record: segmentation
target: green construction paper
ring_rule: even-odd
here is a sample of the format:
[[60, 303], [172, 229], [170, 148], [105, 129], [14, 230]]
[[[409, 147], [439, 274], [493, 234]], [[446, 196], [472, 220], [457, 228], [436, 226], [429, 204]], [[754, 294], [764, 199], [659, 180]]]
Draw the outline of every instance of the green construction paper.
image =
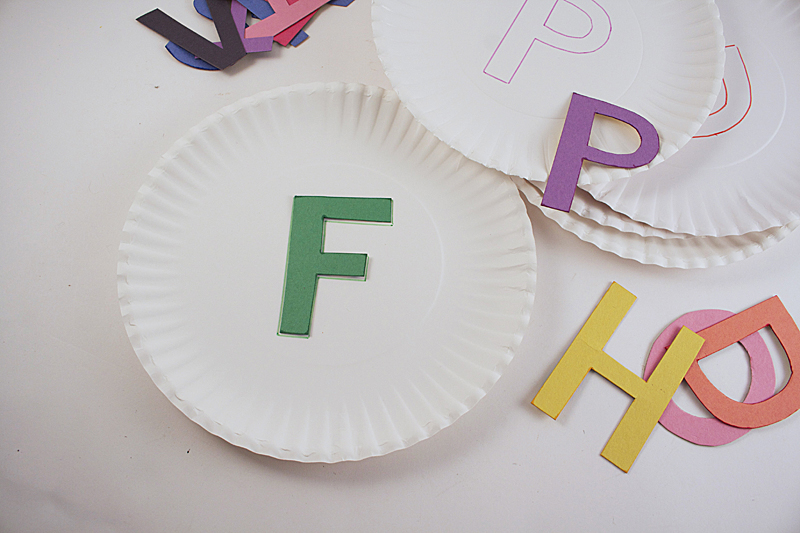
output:
[[342, 253], [324, 253], [325, 228], [327, 220], [381, 223], [392, 223], [392, 198], [331, 197], [317, 196], [294, 196], [279, 329], [279, 334], [305, 337], [309, 335], [318, 280], [320, 276], [366, 280], [368, 254]]

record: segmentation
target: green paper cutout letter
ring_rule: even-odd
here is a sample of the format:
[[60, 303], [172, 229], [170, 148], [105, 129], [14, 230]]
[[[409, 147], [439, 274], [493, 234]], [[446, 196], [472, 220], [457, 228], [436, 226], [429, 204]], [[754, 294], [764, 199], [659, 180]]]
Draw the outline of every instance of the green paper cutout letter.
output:
[[392, 198], [329, 197], [319, 196], [294, 196], [279, 330], [279, 334], [308, 337], [319, 276], [330, 276], [366, 280], [368, 254], [340, 253], [324, 253], [325, 226], [326, 220], [335, 220], [382, 223], [392, 223]]

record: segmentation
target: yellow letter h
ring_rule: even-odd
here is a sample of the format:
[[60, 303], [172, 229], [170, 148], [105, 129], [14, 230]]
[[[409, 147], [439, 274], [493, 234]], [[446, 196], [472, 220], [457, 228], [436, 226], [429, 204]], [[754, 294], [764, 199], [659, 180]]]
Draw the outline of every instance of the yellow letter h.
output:
[[702, 346], [704, 339], [684, 326], [650, 377], [646, 382], [603, 351], [606, 344], [634, 302], [636, 297], [617, 283], [613, 283], [601, 300], [538, 393], [532, 403], [552, 418], [556, 419], [589, 371], [594, 370], [635, 399], [610, 438], [601, 455], [625, 472], [629, 470]]

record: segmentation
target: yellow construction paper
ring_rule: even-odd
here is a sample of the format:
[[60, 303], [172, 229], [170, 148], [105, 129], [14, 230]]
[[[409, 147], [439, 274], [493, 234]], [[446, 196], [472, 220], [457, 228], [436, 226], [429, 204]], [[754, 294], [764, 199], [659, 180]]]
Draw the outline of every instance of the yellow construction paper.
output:
[[559, 415], [590, 370], [594, 370], [635, 399], [610, 438], [601, 455], [624, 471], [628, 472], [702, 346], [704, 339], [687, 328], [682, 328], [661, 361], [647, 381], [630, 371], [602, 350], [637, 298], [614, 281], [531, 403], [556, 420]]

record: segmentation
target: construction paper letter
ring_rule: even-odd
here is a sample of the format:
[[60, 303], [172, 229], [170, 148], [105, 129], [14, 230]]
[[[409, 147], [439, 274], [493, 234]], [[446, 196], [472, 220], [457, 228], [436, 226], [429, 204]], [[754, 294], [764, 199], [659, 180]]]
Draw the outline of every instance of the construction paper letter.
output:
[[645, 381], [604, 352], [604, 347], [625, 316], [635, 300], [635, 296], [614, 282], [590, 316], [562, 358], [532, 402], [537, 407], [550, 416], [556, 419], [589, 371], [594, 370], [635, 399], [610, 438], [601, 455], [624, 471], [628, 472], [703, 344], [703, 339], [687, 328], [682, 328], [649, 379]]
[[[728, 424], [742, 428], [756, 428], [770, 425], [786, 418], [800, 409], [800, 380], [797, 375], [797, 371], [800, 367], [800, 331], [778, 297], [774, 296], [746, 310], [698, 332], [706, 341], [696, 360], [687, 373], [685, 379], [696, 396], [713, 415]], [[696, 362], [700, 360], [769, 325], [786, 352], [790, 364], [791, 374], [787, 383], [780, 392], [761, 402], [752, 404], [738, 402], [728, 397], [716, 388], [707, 378]]]
[[271, 0], [270, 4], [275, 13], [246, 29], [245, 34], [246, 37], [259, 37], [274, 36], [311, 14], [329, 1], [327, 0], [297, 0], [291, 3], [287, 0]]
[[[263, 37], [244, 37], [243, 33], [244, 29], [244, 21], [242, 21], [242, 29], [240, 33], [248, 53], [267, 50], [263, 50], [249, 49], [256, 46], [247, 47], [249, 42], [270, 39], [270, 50], [272, 39], [284, 46], [292, 45], [297, 46], [309, 36], [302, 29], [311, 18], [316, 11], [315, 11], [271, 37], [267, 36]], [[275, 12], [266, 0], [242, 0], [240, 3], [256, 17], [262, 20], [274, 14]], [[206, 4], [206, 0], [194, 0], [194, 6], [198, 13], [210, 19], [212, 18], [209, 10]], [[332, 5], [338, 5], [346, 7], [352, 0], [343, 0], [343, 2], [334, 3], [334, 1], [327, 2]], [[289, 0], [289, 6], [295, 3], [299, 0]], [[201, 65], [195, 68], [203, 68]]]
[[136, 20], [174, 43], [180, 47], [219, 69], [227, 68], [243, 57], [246, 52], [232, 15], [230, 2], [226, 0], [206, 0], [223, 47], [219, 47], [157, 9], [143, 15]]
[[[534, 44], [538, 42], [561, 51], [576, 54], [585, 54], [597, 51], [608, 42], [612, 30], [611, 19], [603, 7], [594, 0], [556, 0], [551, 8], [547, 3], [536, 0], [524, 0], [522, 6], [497, 46], [484, 69], [485, 74], [504, 83], [509, 84], [521, 66]], [[559, 27], [553, 28], [555, 21], [560, 21]]]
[[388, 198], [367, 198], [304, 196], [295, 196], [293, 205], [279, 329], [279, 334], [308, 337], [310, 328], [317, 283], [320, 276], [344, 277], [365, 280], [368, 256], [364, 254], [342, 253], [324, 253], [325, 224], [327, 220], [339, 220], [384, 223], [392, 223], [392, 200]]
[[[621, 168], [633, 168], [644, 165], [653, 160], [659, 151], [660, 141], [655, 127], [643, 117], [633, 112], [612, 104], [575, 93], [573, 93], [551, 171], [547, 181], [541, 205], [564, 211], [569, 212], [581, 170], [583, 160]], [[611, 117], [628, 124], [636, 130], [641, 140], [640, 145], [636, 151], [630, 154], [614, 154], [591, 147], [589, 141], [595, 114]]]
[[[287, 46], [293, 42], [300, 34], [305, 26], [310, 20], [316, 12], [312, 12], [312, 13], [275, 35], [273, 40], [283, 46]], [[297, 44], [305, 39], [301, 38]]]
[[[258, 19], [263, 19], [273, 14], [274, 11], [266, 0], [240, 0], [240, 3]], [[193, 4], [197, 12], [208, 19], [212, 19], [212, 17], [206, 3], [206, 0], [194, 0]]]
[[304, 31], [302, 30], [299, 32], [289, 41], [289, 45], [296, 47], [297, 46], [303, 42], [308, 38], [308, 34]]
[[[244, 32], [246, 25], [247, 8], [237, 0], [231, 1], [231, 13], [238, 32], [247, 53], [270, 51], [272, 48], [272, 38], [268, 37], [264, 37], [248, 39], [244, 38]], [[205, 70], [218, 70], [218, 69], [175, 44], [171, 41], [166, 44], [167, 50], [172, 54], [174, 58], [190, 67]], [[199, 14], [211, 18], [206, 0], [195, 0], [194, 5]], [[218, 42], [214, 42], [218, 47], [223, 45]]]
[[[257, 14], [252, 9], [258, 9], [265, 17], [273, 13], [268, 3], [264, 0], [246, 0], [242, 2], [236, 0], [232, 0], [231, 5], [231, 11], [237, 30], [244, 45], [247, 53], [270, 51], [272, 47], [272, 38], [268, 37], [261, 37], [248, 39], [244, 37], [244, 31], [246, 27], [247, 10]], [[198, 13], [207, 18], [212, 19], [211, 13], [208, 7], [207, 0], [194, 0], [194, 6]], [[222, 46], [220, 42], [216, 42], [217, 46]], [[259, 9], [262, 4], [265, 8]]]
[[[729, 443], [748, 433], [749, 429], [739, 428], [726, 424], [718, 419], [695, 416], [683, 411], [672, 399], [659, 420], [665, 428], [677, 436], [695, 444], [709, 446], [717, 446]], [[750, 359], [751, 379], [750, 388], [743, 402], [751, 404], [765, 400], [775, 393], [776, 380], [774, 366], [767, 346], [760, 334], [756, 332], [743, 338], [739, 342], [746, 350]], [[680, 328], [684, 326], [696, 332], [713, 325], [728, 317], [733, 316], [732, 312], [721, 310], [702, 310], [688, 313], [678, 318], [661, 333], [654, 343], [645, 367], [644, 378], [647, 379], [658, 363]]]
[[248, 7], [236, 0], [231, 1], [231, 13], [235, 22], [238, 33], [247, 53], [271, 51], [273, 42], [272, 37], [262, 37], [246, 38], [244, 34], [246, 27], [246, 22]]
[[239, 0], [256, 18], [263, 19], [272, 15], [274, 11], [266, 0]]

